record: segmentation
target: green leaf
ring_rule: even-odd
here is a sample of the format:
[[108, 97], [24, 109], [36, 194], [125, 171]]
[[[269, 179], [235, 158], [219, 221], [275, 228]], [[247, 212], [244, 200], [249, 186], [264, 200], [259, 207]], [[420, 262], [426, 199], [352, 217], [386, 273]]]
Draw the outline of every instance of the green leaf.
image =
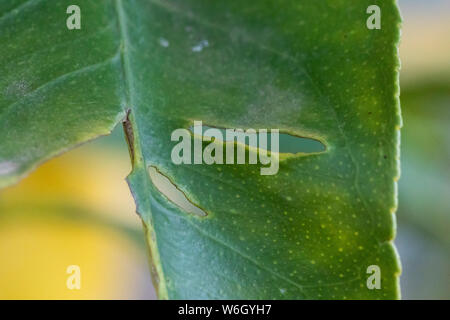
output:
[[[81, 10], [81, 30], [68, 30], [66, 9], [73, 1], [3, 0], [0, 6], [0, 174], [0, 185], [5, 186], [16, 181], [41, 162], [78, 144], [109, 132], [123, 118], [133, 166], [128, 181], [146, 229], [152, 260], [153, 280], [161, 298], [316, 299], [390, 299], [399, 297], [398, 279], [400, 266], [392, 243], [394, 234], [400, 117], [398, 102], [398, 63], [399, 13], [394, 1], [298, 1], [127, 0], [76, 1]], [[171, 141], [171, 133], [178, 128], [190, 129], [196, 119], [211, 127], [230, 128], [278, 129], [285, 134], [320, 141], [327, 149], [322, 152], [281, 154], [278, 174], [260, 175], [261, 165], [175, 165], [171, 160], [171, 151], [177, 142]], [[381, 30], [368, 30], [366, 9], [373, 3], [381, 8]], [[381, 271], [381, 289], [367, 289], [367, 267], [378, 265]], [[179, 194], [205, 214], [196, 214], [187, 210], [170, 195], [170, 184]], [[167, 187], [158, 187], [158, 176]], [[247, 147], [247, 155], [259, 150]]]

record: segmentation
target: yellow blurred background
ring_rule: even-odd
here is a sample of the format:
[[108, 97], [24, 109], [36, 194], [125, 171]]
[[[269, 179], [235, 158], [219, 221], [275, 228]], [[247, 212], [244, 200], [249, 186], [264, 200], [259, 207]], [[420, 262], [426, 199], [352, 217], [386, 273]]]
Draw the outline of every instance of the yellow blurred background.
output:
[[[155, 295], [149, 275], [145, 242], [140, 221], [135, 212], [135, 206], [125, 179], [130, 170], [130, 161], [121, 128], [117, 128], [112, 135], [89, 143], [47, 162], [18, 184], [0, 191], [0, 299], [154, 299]], [[450, 116], [450, 6], [448, 1], [436, 0], [425, 1], [413, 0], [399, 0], [404, 20], [400, 52], [402, 60], [402, 103], [404, 122], [402, 134], [402, 177], [399, 184], [398, 232], [396, 242], [404, 266], [401, 280], [403, 299], [450, 299], [449, 271], [450, 267], [450, 201], [450, 171], [448, 165], [450, 158], [450, 136], [448, 128]], [[65, 284], [70, 275], [65, 271], [69, 265], [79, 265], [81, 273], [81, 290], [69, 290]]]
[[[113, 135], [82, 146], [47, 162], [18, 184], [0, 192], [0, 299], [148, 299], [155, 298], [148, 271], [145, 243], [140, 220], [135, 213], [135, 206], [127, 185], [124, 179], [130, 170], [130, 160], [120, 130], [116, 130]], [[80, 267], [81, 290], [69, 290], [65, 283], [70, 275], [66, 271], [69, 265], [76, 265]]]

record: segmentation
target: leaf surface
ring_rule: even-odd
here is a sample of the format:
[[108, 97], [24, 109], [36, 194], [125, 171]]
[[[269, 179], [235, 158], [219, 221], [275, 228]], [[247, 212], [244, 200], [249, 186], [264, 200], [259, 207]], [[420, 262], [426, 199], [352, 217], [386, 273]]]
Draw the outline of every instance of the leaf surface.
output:
[[[398, 102], [398, 61], [399, 13], [394, 1], [278, 1], [134, 0], [76, 1], [81, 10], [82, 30], [66, 29], [66, 9], [73, 1], [7, 0], [0, 4], [0, 162], [0, 187], [13, 183], [41, 162], [78, 144], [107, 133], [123, 118], [133, 165], [128, 181], [146, 229], [152, 260], [153, 280], [161, 298], [315, 299], [398, 298], [399, 265], [393, 244], [400, 118]], [[176, 128], [191, 128], [196, 119], [208, 126], [222, 128], [278, 129], [283, 133], [320, 141], [327, 149], [323, 152], [280, 155], [280, 166], [277, 175], [260, 176], [260, 165], [175, 165], [171, 160], [171, 151], [175, 144], [169, 137]], [[201, 216], [186, 211], [160, 190], [150, 174], [153, 169], [207, 215]], [[379, 31], [366, 29], [367, 7], [375, 3], [382, 9], [382, 27]], [[367, 267], [378, 264], [381, 271], [381, 290], [369, 290], [366, 285]]]

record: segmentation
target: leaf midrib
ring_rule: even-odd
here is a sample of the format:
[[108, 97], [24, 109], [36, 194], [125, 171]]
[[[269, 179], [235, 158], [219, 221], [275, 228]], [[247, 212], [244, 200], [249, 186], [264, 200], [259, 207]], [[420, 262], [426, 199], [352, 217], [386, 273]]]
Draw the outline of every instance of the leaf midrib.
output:
[[131, 82], [133, 78], [130, 67], [130, 61], [127, 52], [129, 45], [129, 38], [127, 33], [126, 24], [126, 18], [122, 3], [122, 0], [115, 0], [115, 6], [117, 18], [118, 29], [120, 37], [120, 45], [119, 49], [121, 58], [121, 62], [122, 76], [124, 83], [124, 87], [125, 105], [123, 109], [132, 108]]

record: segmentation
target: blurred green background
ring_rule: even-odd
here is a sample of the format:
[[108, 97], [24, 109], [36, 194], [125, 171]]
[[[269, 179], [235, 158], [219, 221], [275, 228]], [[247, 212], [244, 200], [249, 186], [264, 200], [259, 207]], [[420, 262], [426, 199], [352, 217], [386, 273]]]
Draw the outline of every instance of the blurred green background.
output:
[[439, 0], [420, 1], [416, 0], [399, 0], [403, 18], [402, 42], [400, 48], [400, 56], [402, 61], [401, 80], [401, 100], [403, 120], [401, 155], [402, 172], [398, 187], [399, 195], [399, 205], [397, 215], [397, 237], [395, 242], [401, 258], [403, 270], [401, 278], [402, 295], [403, 299], [450, 299], [450, 130], [450, 2]]
[[[144, 236], [129, 189], [124, 179], [131, 169], [128, 153], [121, 129], [117, 128], [112, 135], [82, 146], [46, 163], [18, 184], [0, 192], [0, 299], [154, 299], [155, 295], [149, 276]], [[398, 229], [396, 243], [402, 261], [403, 271], [401, 279], [403, 299], [450, 299], [450, 133], [448, 128], [450, 114], [450, 2], [441, 0], [399, 0], [404, 20], [400, 53], [402, 61], [401, 82], [401, 100], [404, 126], [402, 132], [402, 174], [399, 185]], [[66, 286], [66, 268], [70, 265], [79, 265], [81, 269], [81, 290], [68, 290]]]

